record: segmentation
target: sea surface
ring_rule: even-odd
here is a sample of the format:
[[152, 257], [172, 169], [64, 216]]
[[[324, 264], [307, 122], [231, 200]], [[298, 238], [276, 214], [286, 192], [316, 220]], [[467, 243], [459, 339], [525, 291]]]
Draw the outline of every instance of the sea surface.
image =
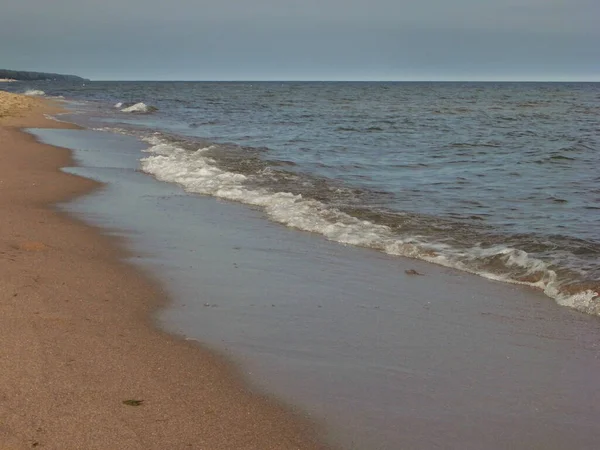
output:
[[12, 84], [6, 87], [15, 91], [64, 98], [84, 123], [95, 129], [133, 135], [147, 144], [140, 156], [140, 169], [157, 179], [181, 185], [188, 193], [212, 196], [259, 207], [272, 221], [300, 230], [319, 234], [339, 243], [374, 249], [388, 254], [420, 259], [492, 279], [534, 286], [559, 303], [593, 315], [600, 313], [600, 83], [419, 83], [237, 82], [89, 82], [84, 85], [38, 84]]

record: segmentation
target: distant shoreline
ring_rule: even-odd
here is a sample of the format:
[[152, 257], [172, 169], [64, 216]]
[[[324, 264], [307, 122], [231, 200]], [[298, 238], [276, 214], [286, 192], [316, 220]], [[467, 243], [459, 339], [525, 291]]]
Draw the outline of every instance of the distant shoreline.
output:
[[0, 69], [0, 80], [27, 81], [31, 82], [46, 81], [86, 82], [90, 80], [75, 75], [54, 73], [44, 72], [40, 72], [17, 70]]

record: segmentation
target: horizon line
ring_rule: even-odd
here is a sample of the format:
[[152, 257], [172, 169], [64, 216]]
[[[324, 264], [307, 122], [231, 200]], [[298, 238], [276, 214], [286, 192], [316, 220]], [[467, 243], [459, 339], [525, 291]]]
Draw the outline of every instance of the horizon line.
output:
[[168, 79], [164, 78], [156, 79], [142, 79], [126, 78], [122, 79], [114, 78], [90, 78], [89, 81], [100, 82], [106, 82], [110, 81], [121, 82], [129, 81], [134, 82], [229, 82], [283, 82], [281, 83], [295, 82], [299, 83], [306, 82], [358, 83], [371, 83], [375, 82], [380, 83], [600, 83], [600, 79], [555, 79], [545, 80], [525, 79], [521, 80], [517, 79], [510, 79], [506, 80], [498, 79], [450, 79], [446, 80], [426, 79], [386, 80], [378, 79], [279, 79]]

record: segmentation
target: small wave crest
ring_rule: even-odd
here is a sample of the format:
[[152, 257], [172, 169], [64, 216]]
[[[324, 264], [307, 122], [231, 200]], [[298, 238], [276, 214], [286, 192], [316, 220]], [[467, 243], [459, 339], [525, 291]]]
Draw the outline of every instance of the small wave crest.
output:
[[141, 160], [142, 170], [162, 181], [180, 184], [189, 192], [207, 195], [261, 207], [270, 219], [290, 227], [323, 235], [330, 240], [345, 244], [371, 248], [388, 254], [420, 259], [440, 265], [457, 269], [495, 280], [531, 286], [539, 289], [562, 305], [568, 306], [590, 314], [600, 315], [600, 285], [575, 285], [572, 279], [561, 275], [549, 264], [522, 250], [505, 245], [483, 246], [479, 244], [463, 247], [397, 227], [362, 219], [309, 196], [266, 187], [256, 180], [261, 173], [238, 173], [222, 168], [212, 156], [216, 146], [208, 145], [193, 151], [187, 150], [159, 136], [155, 135], [145, 139], [151, 146], [144, 151], [149, 155]]
[[[133, 113], [140, 113], [142, 114], [147, 113], [151, 113], [159, 109], [153, 106], [150, 106], [142, 102], [140, 102], [124, 108], [120, 112]], [[116, 108], [119, 108], [124, 105], [122, 103], [118, 107], [119, 103], [117, 103]]]
[[45, 92], [41, 90], [31, 89], [27, 89], [23, 94], [23, 95], [30, 96], [44, 96], [45, 94]]

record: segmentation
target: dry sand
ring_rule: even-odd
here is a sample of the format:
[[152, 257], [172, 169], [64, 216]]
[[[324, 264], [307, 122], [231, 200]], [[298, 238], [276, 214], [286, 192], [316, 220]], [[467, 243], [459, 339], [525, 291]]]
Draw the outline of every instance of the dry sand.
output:
[[28, 117], [28, 121], [23, 121], [23, 125], [28, 125], [31, 120], [35, 120], [37, 124], [43, 124], [44, 120], [42, 118], [44, 113], [56, 112], [57, 107], [49, 102], [36, 98], [0, 91], [0, 125], [5, 126], [17, 126], [23, 118]]
[[[43, 113], [57, 112], [55, 107], [40, 99], [8, 94], [0, 91], [0, 429], [0, 449], [44, 448], [49, 449], [308, 449], [325, 448], [318, 440], [318, 427], [300, 414], [272, 399], [247, 390], [239, 374], [232, 365], [204, 348], [161, 332], [153, 326], [152, 314], [167, 301], [159, 286], [122, 260], [125, 255], [115, 239], [103, 235], [101, 231], [56, 211], [52, 205], [97, 188], [98, 183], [61, 172], [61, 167], [73, 164], [69, 151], [41, 144], [16, 127], [66, 127], [70, 125], [43, 118]], [[140, 406], [124, 404], [126, 400], [140, 400]]]

